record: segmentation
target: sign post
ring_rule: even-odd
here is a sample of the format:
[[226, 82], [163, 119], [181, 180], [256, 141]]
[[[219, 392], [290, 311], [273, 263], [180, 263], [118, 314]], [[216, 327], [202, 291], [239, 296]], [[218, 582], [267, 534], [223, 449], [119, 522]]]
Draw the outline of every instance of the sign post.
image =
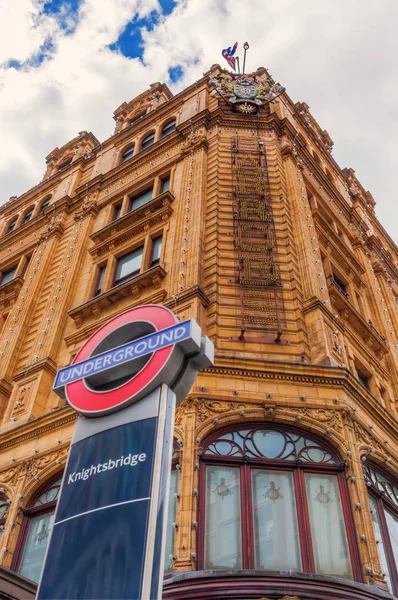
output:
[[171, 311], [159, 305], [148, 305], [129, 310], [108, 322], [89, 339], [77, 355], [73, 364], [57, 373], [54, 389], [79, 412], [58, 502], [52, 534], [48, 547], [37, 595], [37, 600], [128, 600], [157, 600], [161, 597], [173, 434], [175, 404], [183, 399], [193, 382], [198, 370], [213, 363], [213, 347], [208, 338], [202, 337], [198, 325], [192, 320], [179, 323]]

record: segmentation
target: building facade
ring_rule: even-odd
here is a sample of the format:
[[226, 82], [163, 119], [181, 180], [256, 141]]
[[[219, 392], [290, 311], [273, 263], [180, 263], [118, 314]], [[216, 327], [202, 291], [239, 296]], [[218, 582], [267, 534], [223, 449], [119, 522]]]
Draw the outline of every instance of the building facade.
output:
[[339, 167], [332, 156], [333, 143], [303, 102], [294, 103], [262, 67], [249, 76], [236, 77], [215, 65], [200, 80], [173, 97], [167, 86], [158, 83], [115, 111], [115, 134], [101, 143], [87, 131], [49, 154], [43, 182], [19, 197], [13, 197], [0, 208], [0, 527], [0, 584], [5, 598], [32, 598], [40, 573], [76, 415], [52, 390], [55, 372], [70, 363], [87, 338], [112, 316], [139, 304], [164, 304], [182, 319], [194, 318], [215, 344], [215, 366], [200, 373], [188, 396], [177, 409], [163, 598], [171, 600], [220, 598], [276, 600], [377, 599], [398, 596], [398, 446], [397, 442], [398, 338], [398, 250], [376, 218], [374, 197], [362, 187], [353, 170]]

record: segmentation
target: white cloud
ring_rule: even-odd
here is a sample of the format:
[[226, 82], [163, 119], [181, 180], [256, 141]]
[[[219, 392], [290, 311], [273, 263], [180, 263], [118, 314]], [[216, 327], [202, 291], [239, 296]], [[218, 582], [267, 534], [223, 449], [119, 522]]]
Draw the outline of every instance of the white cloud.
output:
[[44, 170], [44, 158], [56, 145], [60, 146], [84, 129], [91, 130], [100, 140], [108, 137], [113, 129], [112, 113], [117, 106], [139, 93], [152, 82], [166, 80], [168, 68], [178, 65], [184, 66], [184, 76], [177, 89], [194, 82], [215, 62], [222, 64], [221, 50], [238, 39], [241, 45], [246, 40], [252, 45], [248, 55], [248, 69], [264, 66], [285, 86], [292, 99], [306, 101], [321, 126], [328, 130], [335, 143], [335, 155], [341, 167], [353, 167], [364, 186], [369, 188], [377, 202], [377, 213], [391, 235], [398, 240], [398, 228], [395, 205], [395, 173], [398, 169], [398, 124], [396, 103], [398, 42], [394, 27], [398, 17], [397, 0], [386, 0], [378, 5], [360, 0], [336, 0], [329, 2], [314, 0], [217, 0], [178, 0], [172, 14], [162, 17], [154, 30], [143, 30], [143, 62], [125, 57], [107, 48], [134, 17], [146, 17], [154, 10], [160, 10], [158, 0], [81, 0], [76, 28], [68, 36], [53, 16], [40, 16], [41, 3], [35, 0], [4, 1], [0, 29], [0, 63], [11, 59], [26, 60], [42, 46], [45, 40], [52, 39], [56, 49], [53, 58], [34, 69], [0, 71], [0, 123], [3, 151], [0, 161], [0, 175], [4, 200], [10, 195], [19, 194], [39, 181]]

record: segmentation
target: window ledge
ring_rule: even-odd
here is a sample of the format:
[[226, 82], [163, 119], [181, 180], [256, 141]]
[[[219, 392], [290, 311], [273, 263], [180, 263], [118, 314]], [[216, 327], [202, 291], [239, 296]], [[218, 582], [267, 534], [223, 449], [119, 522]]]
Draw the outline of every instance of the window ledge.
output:
[[220, 570], [188, 571], [174, 572], [171, 578], [164, 579], [162, 599], [167, 600], [204, 600], [220, 598], [221, 589], [223, 599], [248, 598], [263, 598], [268, 595], [282, 600], [283, 596], [291, 597], [292, 589], [298, 598], [310, 597], [315, 600], [327, 598], [337, 598], [341, 600], [393, 600], [394, 596], [389, 593], [386, 588], [357, 582], [333, 576], [310, 574], [291, 571], [279, 571], [241, 570]]
[[[150, 287], [159, 288], [162, 281], [168, 274], [162, 266], [158, 265], [139, 274], [129, 281], [119, 284], [78, 306], [69, 310], [68, 314], [74, 321], [77, 327], [80, 327], [85, 319], [90, 316], [99, 317], [103, 310], [123, 299], [127, 297], [131, 297], [135, 300], [139, 299], [144, 289]], [[159, 301], [160, 303], [167, 294], [164, 290]]]
[[376, 330], [374, 326], [366, 321], [351, 303], [347, 294], [336, 284], [332, 278], [328, 278], [327, 283], [330, 297], [333, 304], [342, 314], [342, 320], [344, 324], [348, 323], [362, 338], [365, 342], [376, 354], [381, 356], [387, 354], [389, 350], [385, 338]]
[[0, 312], [6, 309], [13, 304], [14, 304], [24, 283], [24, 279], [20, 276], [17, 276], [7, 283], [0, 286]]
[[174, 200], [174, 195], [168, 191], [157, 196], [147, 203], [123, 216], [90, 235], [91, 240], [94, 242], [94, 247], [89, 250], [90, 254], [95, 255], [101, 255], [108, 251], [111, 247], [119, 245], [133, 236], [146, 231], [150, 227], [166, 222], [169, 218], [173, 211], [171, 204]]

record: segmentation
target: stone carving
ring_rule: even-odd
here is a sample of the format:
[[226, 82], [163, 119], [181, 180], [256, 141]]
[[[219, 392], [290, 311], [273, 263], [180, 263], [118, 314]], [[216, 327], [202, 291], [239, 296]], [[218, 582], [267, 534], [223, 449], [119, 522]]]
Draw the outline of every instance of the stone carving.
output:
[[239, 411], [247, 409], [248, 405], [240, 402], [207, 400], [207, 399], [188, 396], [179, 406], [176, 411], [175, 424], [177, 425], [181, 424], [183, 414], [195, 408], [198, 417], [198, 421], [202, 423], [207, 419], [211, 417], [215, 414], [227, 413], [233, 411]]
[[286, 90], [278, 83], [276, 83], [270, 76], [266, 79], [259, 79], [253, 74], [248, 75], [244, 74], [234, 75], [226, 72], [222, 72], [210, 80], [210, 85], [215, 88], [212, 92], [212, 96], [221, 97], [229, 103], [235, 110], [244, 114], [253, 114], [257, 112], [258, 108], [274, 100]]

